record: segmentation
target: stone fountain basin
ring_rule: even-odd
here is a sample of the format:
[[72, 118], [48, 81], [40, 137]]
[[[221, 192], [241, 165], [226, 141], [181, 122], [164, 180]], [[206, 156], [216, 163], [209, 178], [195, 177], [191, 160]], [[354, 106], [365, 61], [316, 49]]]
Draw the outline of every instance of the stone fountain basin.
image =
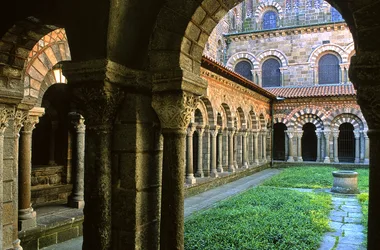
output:
[[357, 178], [358, 180], [358, 173], [354, 171], [344, 170], [340, 170], [338, 171], [333, 171], [332, 174], [334, 178], [333, 185], [332, 189], [331, 187], [331, 192], [345, 194], [356, 194], [360, 193], [358, 189]]

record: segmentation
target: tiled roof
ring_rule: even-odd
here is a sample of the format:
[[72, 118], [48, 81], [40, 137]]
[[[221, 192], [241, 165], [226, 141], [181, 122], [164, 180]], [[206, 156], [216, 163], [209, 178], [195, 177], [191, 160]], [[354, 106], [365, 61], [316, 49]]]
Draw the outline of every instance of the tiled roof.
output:
[[288, 98], [316, 97], [339, 96], [356, 96], [356, 91], [351, 83], [346, 84], [324, 85], [309, 86], [291, 87], [264, 88], [273, 94], [277, 96]]

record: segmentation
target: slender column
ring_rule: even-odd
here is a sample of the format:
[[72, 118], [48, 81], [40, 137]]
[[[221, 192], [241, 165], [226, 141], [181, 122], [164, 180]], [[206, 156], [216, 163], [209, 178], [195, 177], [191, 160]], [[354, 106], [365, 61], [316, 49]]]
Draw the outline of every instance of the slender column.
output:
[[303, 162], [302, 153], [302, 139], [303, 131], [298, 131], [296, 135], [297, 135], [297, 154], [298, 156], [297, 161], [299, 162]]
[[195, 184], [196, 182], [196, 180], [193, 173], [193, 135], [195, 130], [195, 126], [193, 125], [189, 125], [189, 126], [187, 129], [187, 151], [186, 149], [187, 154], [187, 158], [186, 163], [187, 163], [186, 168], [186, 183], [189, 184]]
[[85, 155], [85, 133], [86, 127], [84, 123], [84, 117], [79, 114], [74, 113], [70, 114], [74, 127], [76, 134], [76, 160], [75, 179], [73, 188], [73, 192], [69, 200], [69, 206], [80, 209], [84, 207], [84, 177]]
[[323, 162], [325, 163], [329, 163], [331, 162], [330, 159], [330, 133], [332, 132], [328, 131], [324, 131], [323, 134], [324, 132], [325, 144], [325, 157]]
[[56, 165], [55, 158], [55, 153], [56, 135], [56, 131], [58, 127], [59, 123], [58, 121], [52, 121], [51, 123], [50, 140], [49, 163], [47, 163], [51, 166], [52, 166]]
[[321, 160], [321, 131], [316, 131], [317, 141], [317, 157], [316, 162], [320, 162]]
[[198, 158], [197, 175], [199, 177], [204, 177], [203, 168], [203, 134], [204, 130], [203, 127], [197, 127], [198, 139]]
[[365, 153], [365, 144], [364, 131], [360, 131], [360, 157], [359, 161], [360, 163], [364, 163]]
[[238, 142], [237, 139], [239, 138], [237, 138], [239, 134], [239, 131], [237, 131], [234, 133], [233, 140], [233, 162], [235, 169], [238, 169], [239, 167], [237, 161], [238, 146]]
[[25, 230], [36, 226], [36, 212], [33, 210], [31, 202], [31, 164], [32, 136], [32, 132], [38, 122], [38, 116], [30, 116], [30, 114], [24, 122], [23, 127], [20, 133], [20, 145], [19, 168], [19, 212], [18, 210], [19, 218], [19, 230]]
[[364, 161], [365, 164], [369, 164], [369, 157], [370, 147], [369, 149], [370, 143], [368, 135], [368, 131], [363, 131], [363, 134], [365, 142], [365, 146], [364, 150], [365, 154]]
[[253, 132], [254, 131], [250, 130], [248, 135], [249, 135], [250, 140], [249, 141], [249, 146], [250, 150], [249, 155], [249, 165], [252, 166], [255, 164], [254, 155], [254, 139]]
[[228, 145], [229, 151], [228, 159], [229, 161], [229, 168], [228, 166], [229, 172], [235, 172], [234, 159], [233, 155], [234, 153], [234, 145], [233, 141], [236, 128], [230, 128], [228, 136], [229, 136], [229, 147]]
[[266, 162], [267, 161], [266, 154], [266, 134], [267, 134], [266, 130], [263, 130], [261, 136], [262, 134], [262, 158], [263, 162]]
[[259, 132], [255, 131], [254, 133], [253, 131], [254, 141], [254, 161], [256, 165], [259, 165], [258, 150], [258, 140]]
[[217, 147], [217, 142], [218, 128], [212, 128], [211, 130], [210, 128], [211, 138], [211, 165], [210, 176], [213, 177], [218, 177], [217, 168], [216, 167], [217, 161], [217, 150], [216, 145]]
[[67, 164], [66, 173], [66, 183], [71, 183], [72, 181], [72, 164], [73, 166], [72, 160], [73, 140], [73, 131], [69, 130], [68, 129], [67, 138], [67, 153], [66, 166]]
[[334, 162], [337, 163], [339, 162], [338, 153], [338, 143], [339, 131], [333, 131], [334, 147]]
[[222, 165], [223, 157], [222, 159], [223, 152], [222, 148], [223, 144], [223, 133], [221, 128], [218, 133], [218, 139], [217, 137], [218, 143], [218, 155], [217, 170], [218, 172], [223, 173], [223, 163]]
[[225, 160], [224, 162], [224, 166], [228, 166], [229, 164], [229, 148], [228, 144], [229, 146], [228, 139], [229, 135], [228, 135], [229, 133], [227, 128], [225, 128], [223, 132], [223, 138], [224, 144], [223, 142], [224, 147], [224, 151], [223, 155]]
[[185, 132], [191, 118], [191, 115], [197, 106], [198, 98], [192, 94], [184, 91], [179, 93], [165, 92], [161, 92], [153, 94], [152, 106], [158, 115], [161, 123], [162, 131], [164, 137], [162, 179], [161, 215], [160, 234], [160, 249], [184, 249], [184, 194], [183, 175], [185, 140]]
[[206, 152], [204, 152], [205, 160], [204, 158], [203, 168], [203, 172], [204, 176], [209, 176], [210, 170], [211, 161], [210, 160], [211, 154], [210, 137], [209, 127], [207, 126], [206, 126], [203, 133], [203, 140], [204, 140], [203, 144], [205, 144], [205, 146]]
[[354, 131], [355, 143], [355, 161], [353, 162], [358, 163], [360, 163], [360, 157], [359, 159], [360, 155], [360, 132], [356, 130]]
[[248, 167], [247, 150], [247, 137], [248, 133], [247, 132], [243, 132], [242, 137], [242, 159], [243, 165], [242, 163], [243, 168], [248, 168], [249, 166]]
[[294, 162], [294, 157], [293, 144], [293, 140], [294, 132], [288, 131], [286, 131], [289, 139], [288, 141], [289, 143], [288, 150], [289, 148], [289, 154], [287, 162]]

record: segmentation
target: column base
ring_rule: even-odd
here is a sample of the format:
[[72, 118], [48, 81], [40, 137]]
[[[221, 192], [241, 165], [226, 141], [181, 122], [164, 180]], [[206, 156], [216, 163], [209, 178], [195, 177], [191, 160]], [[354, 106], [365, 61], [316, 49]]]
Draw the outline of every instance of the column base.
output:
[[244, 168], [248, 169], [249, 167], [248, 163], [246, 162], [245, 161], [242, 167], [243, 168]]
[[339, 163], [339, 159], [338, 158], [334, 158], [334, 162], [337, 163]]
[[291, 156], [289, 156], [287, 162], [294, 162], [294, 158]]
[[196, 182], [196, 180], [193, 175], [192, 176], [188, 176], [186, 179], [186, 183], [189, 184], [195, 184]]
[[360, 159], [359, 158], [355, 158], [354, 164], [355, 163], [360, 163]]
[[324, 161], [322, 162], [327, 163], [331, 163], [330, 158], [329, 157], [325, 157]]
[[29, 208], [27, 209], [20, 209], [19, 212], [19, 218], [18, 225], [19, 231], [23, 231], [27, 229], [33, 228], [37, 226], [36, 217], [36, 213], [37, 212], [33, 211], [33, 208]]
[[84, 200], [74, 200], [70, 199], [68, 202], [68, 206], [74, 208], [80, 209], [84, 208], [85, 203]]
[[228, 169], [229, 172], [235, 172], [235, 168], [234, 165], [230, 165]]
[[297, 161], [299, 162], [303, 162], [303, 158], [302, 157], [298, 157]]
[[364, 159], [364, 163], [363, 161], [364, 164], [369, 164], [369, 159]]
[[195, 177], [197, 177], [203, 178], [204, 177], [204, 173], [203, 172], [201, 173], [197, 173], [196, 172]]
[[224, 171], [222, 166], [218, 166], [217, 170], [219, 173], [223, 173]]
[[215, 172], [211, 172], [210, 174], [210, 178], [211, 177], [215, 178], [219, 176], [216, 170]]

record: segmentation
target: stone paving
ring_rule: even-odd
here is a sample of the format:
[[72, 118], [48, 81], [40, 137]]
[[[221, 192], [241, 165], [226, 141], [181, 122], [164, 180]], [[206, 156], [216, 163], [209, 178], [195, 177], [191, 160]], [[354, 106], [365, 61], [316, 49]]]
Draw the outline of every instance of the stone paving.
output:
[[364, 250], [367, 248], [363, 245], [364, 239], [365, 241], [364, 227], [361, 225], [362, 215], [361, 207], [356, 197], [357, 196], [349, 196], [339, 195], [333, 194], [332, 201], [333, 208], [330, 213], [330, 225], [334, 232], [330, 232], [325, 235], [323, 241], [319, 250]]

